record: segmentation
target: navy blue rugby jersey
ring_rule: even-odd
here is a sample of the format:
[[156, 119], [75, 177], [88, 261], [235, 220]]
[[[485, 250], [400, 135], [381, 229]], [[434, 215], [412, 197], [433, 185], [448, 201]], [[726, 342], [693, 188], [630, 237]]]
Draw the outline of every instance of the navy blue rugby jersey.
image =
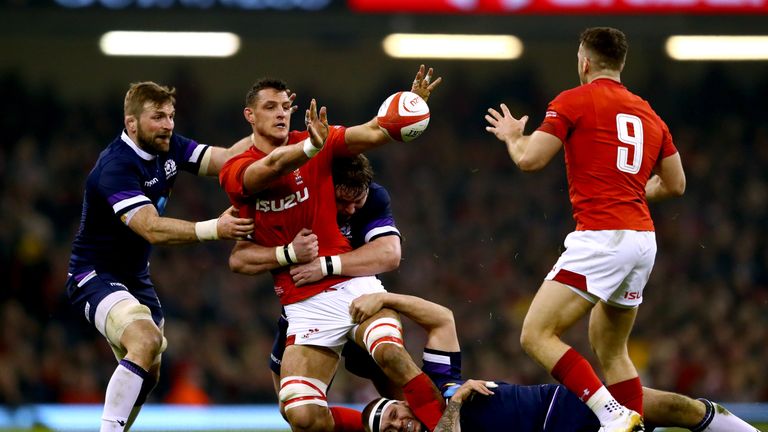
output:
[[[600, 426], [597, 419], [588, 407], [562, 385], [545, 384], [532, 386], [525, 386], [496, 381], [498, 387], [491, 389], [495, 394], [491, 396], [474, 395], [462, 405], [460, 412], [460, 421], [462, 430], [482, 432], [504, 432], [597, 432]], [[461, 376], [461, 353], [425, 349], [423, 370], [435, 383], [446, 399], [450, 398], [464, 381]]]
[[396, 227], [390, 204], [390, 195], [384, 187], [374, 182], [370, 185], [367, 199], [363, 207], [358, 210], [346, 221], [339, 220], [338, 223], [343, 235], [349, 240], [353, 248], [357, 248], [379, 237], [389, 235], [395, 235], [400, 236], [400, 232]]
[[129, 212], [145, 205], [154, 205], [160, 215], [164, 214], [166, 205], [179, 170], [198, 174], [202, 157], [209, 147], [174, 133], [170, 140], [169, 152], [156, 155], [149, 154], [138, 147], [124, 131], [100, 155], [94, 167], [87, 177], [84, 195], [80, 226], [73, 244], [69, 267], [69, 272], [76, 275], [91, 270], [108, 271], [120, 274], [134, 274], [146, 271], [151, 247], [150, 243], [130, 229], [124, 222]]

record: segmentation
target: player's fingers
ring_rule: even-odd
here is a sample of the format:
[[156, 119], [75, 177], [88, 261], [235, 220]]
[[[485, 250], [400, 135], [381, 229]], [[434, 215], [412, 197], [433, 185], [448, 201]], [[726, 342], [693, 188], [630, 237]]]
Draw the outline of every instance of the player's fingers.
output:
[[500, 106], [503, 113], [505, 117], [510, 116], [512, 116], [511, 113], [508, 108], [503, 102]]
[[529, 118], [526, 114], [525, 116], [523, 116], [520, 120], [524, 126], [526, 124]]
[[323, 106], [320, 108], [319, 115], [320, 120], [323, 124], [323, 125], [327, 126], [328, 122], [327, 117], [327, 110], [325, 106]]
[[438, 78], [431, 82], [431, 84], [426, 88], [430, 91], [433, 91], [442, 81], [442, 77], [438, 77]]
[[500, 120], [502, 116], [500, 113], [493, 108], [488, 108], [488, 113], [496, 120]]
[[485, 118], [491, 125], [496, 126], [498, 125], [498, 121], [494, 118], [489, 115], [484, 115]]

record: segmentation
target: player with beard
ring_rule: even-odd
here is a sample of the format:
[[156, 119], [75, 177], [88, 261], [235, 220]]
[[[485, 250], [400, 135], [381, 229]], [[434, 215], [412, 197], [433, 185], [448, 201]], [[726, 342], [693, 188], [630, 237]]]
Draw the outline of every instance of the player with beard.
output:
[[[384, 187], [373, 181], [373, 170], [367, 158], [362, 153], [350, 158], [339, 158], [334, 160], [332, 169], [336, 199], [337, 219], [341, 232], [350, 242], [354, 250], [340, 255], [343, 276], [363, 276], [376, 275], [398, 269], [401, 257], [400, 232], [396, 226], [390, 203], [390, 195]], [[354, 343], [347, 342], [341, 352], [346, 370], [358, 376], [370, 380], [382, 396], [393, 398], [403, 398], [402, 390], [391, 382], [382, 372], [367, 352]], [[274, 249], [261, 246], [249, 241], [242, 241], [237, 243], [230, 257], [230, 267], [235, 272], [248, 275], [253, 275], [281, 267], [275, 257]], [[323, 279], [321, 267], [324, 261], [319, 257], [311, 258], [317, 255], [317, 236], [310, 232], [298, 235], [293, 242], [297, 256], [306, 257], [307, 263], [293, 266], [290, 271], [297, 286]], [[280, 366], [286, 346], [288, 321], [283, 310], [277, 324], [277, 330], [269, 362], [276, 394], [280, 388]], [[334, 420], [334, 431], [339, 432], [363, 431], [360, 412], [347, 407], [331, 406], [330, 410]], [[280, 411], [284, 414], [282, 403]]]
[[[325, 106], [318, 110], [316, 101], [312, 100], [305, 114], [306, 132], [290, 131], [290, 112], [285, 82], [264, 78], [252, 86], [247, 95], [244, 116], [251, 125], [253, 133], [241, 141], [253, 143], [250, 149], [226, 163], [220, 175], [220, 181], [232, 203], [242, 215], [254, 218], [254, 242], [273, 248], [276, 258], [284, 266], [273, 271], [274, 287], [288, 318], [288, 337], [291, 342], [286, 348], [281, 366], [279, 398], [284, 405], [286, 416], [293, 430], [332, 431], [335, 423], [327, 404], [326, 391], [338, 364], [340, 352], [347, 340], [353, 340], [368, 351], [387, 376], [401, 388], [419, 418], [429, 424], [436, 424], [443, 403], [430, 379], [419, 370], [403, 346], [401, 326], [396, 313], [386, 309], [357, 326], [350, 321], [348, 307], [353, 298], [366, 293], [385, 291], [380, 281], [372, 276], [344, 277], [340, 255], [352, 250], [349, 241], [340, 233], [337, 222], [331, 166], [334, 158], [351, 156], [384, 145], [392, 140], [379, 128], [376, 118], [353, 127], [329, 126]], [[323, 257], [323, 279], [297, 287], [287, 265], [298, 263], [292, 240], [304, 229], [308, 229], [318, 236], [318, 254]], [[433, 71], [421, 65], [411, 89], [420, 88], [429, 94], [441, 80], [430, 81]]]
[[[463, 379], [461, 373], [461, 355], [457, 332], [452, 312], [447, 308], [418, 297], [391, 293], [362, 295], [351, 304], [351, 314], [356, 322], [361, 322], [383, 307], [390, 308], [413, 320], [427, 332], [422, 368], [438, 386], [448, 402], [447, 407], [437, 426], [433, 429], [424, 427], [415, 417], [406, 401], [379, 398], [368, 404], [362, 412], [366, 432], [421, 432], [429, 429], [435, 432], [456, 432], [460, 431], [485, 432], [511, 431], [518, 432], [599, 432], [601, 425], [594, 413], [563, 385], [545, 384], [526, 386], [497, 381]], [[685, 428], [695, 432], [760, 432], [719, 405], [705, 399], [696, 400], [683, 395], [647, 388], [643, 389], [646, 430], [651, 431], [656, 427], [674, 427]]]
[[150, 276], [148, 262], [152, 245], [173, 245], [220, 239], [243, 239], [253, 231], [253, 219], [238, 218], [231, 208], [216, 218], [199, 223], [162, 216], [178, 173], [183, 170], [198, 175], [215, 176], [230, 157], [243, 151], [247, 146], [237, 144], [228, 149], [201, 144], [174, 133], [175, 121], [175, 90], [152, 82], [141, 82], [130, 85], [124, 100], [124, 129], [100, 155], [86, 181], [80, 227], [73, 243], [66, 284], [68, 297], [78, 315], [82, 316], [106, 338], [119, 362], [107, 386], [100, 431], [124, 431], [130, 428], [147, 396], [158, 381], [161, 355], [166, 346], [163, 312]]

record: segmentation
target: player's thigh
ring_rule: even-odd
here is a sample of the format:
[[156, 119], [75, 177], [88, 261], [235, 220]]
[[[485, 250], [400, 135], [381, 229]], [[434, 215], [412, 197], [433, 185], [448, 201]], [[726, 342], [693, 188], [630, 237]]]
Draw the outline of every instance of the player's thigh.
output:
[[592, 302], [580, 295], [568, 286], [557, 281], [545, 280], [534, 297], [524, 321], [523, 331], [537, 335], [545, 334], [552, 335], [560, 335], [577, 321], [588, 313], [590, 309], [594, 306]]
[[281, 367], [281, 380], [289, 376], [303, 376], [317, 379], [323, 382], [327, 385], [335, 374], [339, 359], [339, 355], [332, 350], [324, 347], [311, 346], [305, 345], [289, 345], [285, 350]]
[[67, 291], [72, 307], [101, 333], [108, 341], [114, 352], [117, 359], [122, 359], [126, 351], [121, 342], [123, 333], [130, 324], [137, 320], [149, 320], [162, 331], [163, 325], [163, 314], [154, 287], [148, 277], [123, 277], [106, 272], [91, 271], [84, 274], [70, 276], [67, 281]]

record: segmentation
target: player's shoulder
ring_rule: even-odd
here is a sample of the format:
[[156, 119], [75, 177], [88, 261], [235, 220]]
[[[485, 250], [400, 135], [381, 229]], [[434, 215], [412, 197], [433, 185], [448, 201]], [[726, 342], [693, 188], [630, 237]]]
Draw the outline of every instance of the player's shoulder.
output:
[[387, 189], [383, 186], [375, 182], [372, 182], [369, 187], [368, 198], [370, 201], [383, 204], [389, 204], [390, 200], [390, 195]]

